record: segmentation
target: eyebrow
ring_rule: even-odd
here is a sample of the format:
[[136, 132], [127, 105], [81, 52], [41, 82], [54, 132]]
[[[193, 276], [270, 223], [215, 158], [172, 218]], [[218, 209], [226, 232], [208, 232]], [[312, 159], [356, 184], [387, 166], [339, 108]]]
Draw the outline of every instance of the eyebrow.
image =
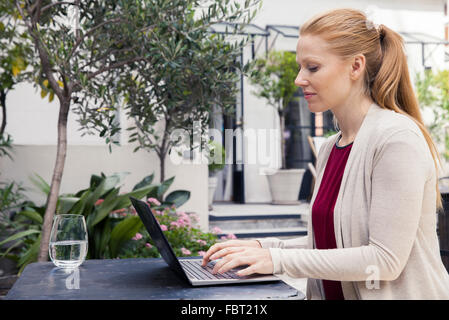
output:
[[[312, 60], [316, 60], [317, 58], [318, 57], [311, 56], [309, 57], [307, 57], [302, 60], [306, 62]], [[299, 60], [297, 58], [296, 60], [297, 64], [300, 64]]]

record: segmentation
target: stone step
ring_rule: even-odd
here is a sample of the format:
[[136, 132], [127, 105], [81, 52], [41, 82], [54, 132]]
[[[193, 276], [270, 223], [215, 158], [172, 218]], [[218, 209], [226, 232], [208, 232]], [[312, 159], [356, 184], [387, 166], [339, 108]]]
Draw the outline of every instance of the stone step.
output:
[[223, 231], [218, 233], [219, 237], [225, 236], [229, 234], [233, 234], [238, 238], [258, 238], [267, 237], [290, 238], [305, 235], [307, 234], [307, 222], [309, 203], [305, 202], [301, 202], [300, 204], [294, 205], [249, 204], [220, 203], [218, 204], [214, 203], [213, 210], [209, 212], [209, 230], [214, 233], [214, 228], [218, 228]]
[[264, 229], [239, 229], [235, 230], [229, 229], [223, 229], [221, 233], [218, 234], [218, 238], [225, 237], [230, 234], [235, 235], [239, 239], [243, 238], [246, 239], [253, 239], [269, 237], [275, 237], [283, 239], [292, 238], [307, 235], [307, 227], [292, 227], [290, 228], [278, 228], [272, 229], [274, 228]]
[[243, 216], [256, 215], [254, 216], [263, 215], [281, 215], [296, 214], [307, 215], [309, 211], [309, 203], [304, 201], [296, 205], [275, 205], [264, 203], [255, 203], [241, 204], [221, 202], [214, 202], [212, 207], [212, 211], [210, 211], [210, 215], [219, 216]]
[[221, 229], [237, 230], [240, 229], [271, 229], [301, 227], [307, 226], [303, 215], [297, 214], [268, 215], [249, 215], [227, 216], [221, 215], [219, 216], [211, 214], [209, 217], [209, 223], [210, 229], [217, 227]]

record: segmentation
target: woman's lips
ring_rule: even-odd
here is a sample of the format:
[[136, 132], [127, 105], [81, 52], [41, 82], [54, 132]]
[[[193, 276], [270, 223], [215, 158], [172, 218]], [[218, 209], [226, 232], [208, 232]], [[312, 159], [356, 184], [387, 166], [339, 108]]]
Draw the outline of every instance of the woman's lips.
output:
[[309, 100], [310, 99], [317, 94], [306, 93], [305, 96], [304, 94], [305, 99]]

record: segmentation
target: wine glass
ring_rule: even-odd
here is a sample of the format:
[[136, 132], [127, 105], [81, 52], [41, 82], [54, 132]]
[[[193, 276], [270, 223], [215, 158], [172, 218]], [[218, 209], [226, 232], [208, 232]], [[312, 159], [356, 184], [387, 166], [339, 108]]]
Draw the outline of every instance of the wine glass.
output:
[[88, 245], [88, 239], [86, 223], [83, 215], [71, 214], [57, 214], [54, 218], [50, 239], [49, 250], [50, 257], [53, 263], [58, 267], [68, 269], [76, 268], [82, 264], [86, 258]]

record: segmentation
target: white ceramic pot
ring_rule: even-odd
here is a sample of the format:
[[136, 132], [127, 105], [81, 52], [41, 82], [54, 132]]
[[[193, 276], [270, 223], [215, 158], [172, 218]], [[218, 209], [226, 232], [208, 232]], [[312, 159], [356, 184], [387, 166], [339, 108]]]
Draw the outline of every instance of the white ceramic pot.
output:
[[213, 177], [209, 177], [208, 182], [209, 182], [208, 189], [208, 196], [209, 206], [209, 210], [212, 210], [212, 205], [214, 196], [218, 181], [218, 178], [215, 176], [211, 176]]
[[271, 194], [272, 198], [272, 204], [297, 204], [301, 201], [298, 200], [300, 189], [305, 171], [305, 169], [280, 169], [275, 172], [266, 176], [268, 180]]

